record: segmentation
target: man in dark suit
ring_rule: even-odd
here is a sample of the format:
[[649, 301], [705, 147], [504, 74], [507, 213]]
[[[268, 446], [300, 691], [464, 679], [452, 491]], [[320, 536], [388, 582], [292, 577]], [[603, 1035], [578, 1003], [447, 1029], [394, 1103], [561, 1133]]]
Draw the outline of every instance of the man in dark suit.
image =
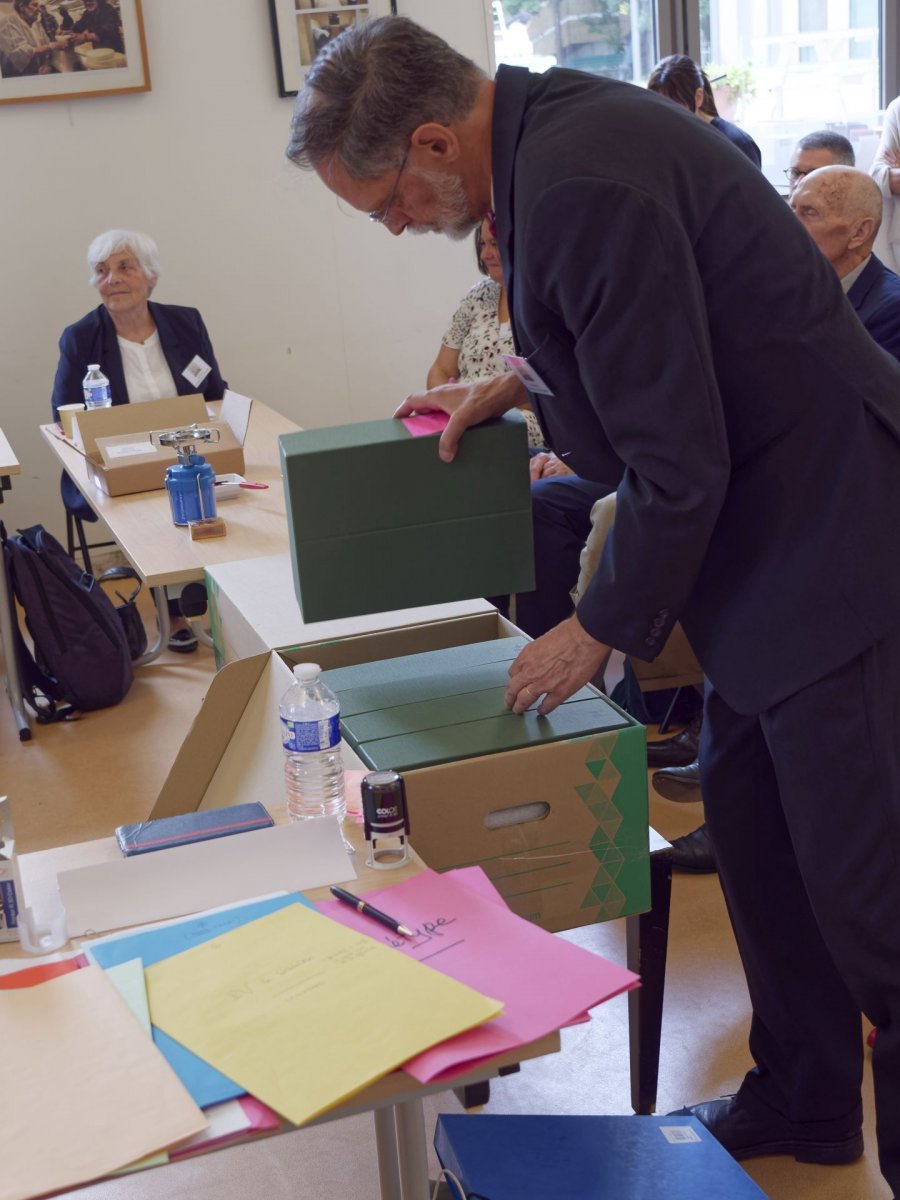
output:
[[886, 267], [871, 251], [881, 223], [882, 203], [880, 190], [868, 174], [845, 166], [831, 165], [814, 170], [799, 183], [790, 199], [791, 207], [838, 275], [847, 298], [872, 338], [896, 359], [900, 360], [900, 278]]
[[756, 1061], [735, 1098], [694, 1106], [697, 1114], [736, 1157], [776, 1152], [819, 1163], [849, 1162], [861, 1153], [861, 1009], [880, 1027], [874, 1057], [882, 1171], [900, 1194], [900, 871], [900, 571], [893, 532], [900, 503], [900, 368], [873, 343], [845, 301], [835, 274], [765, 179], [714, 130], [643, 89], [562, 69], [539, 75], [502, 66], [494, 82], [440, 39], [399, 17], [349, 30], [318, 58], [298, 99], [288, 154], [348, 203], [398, 235], [407, 229], [464, 236], [493, 208], [520, 364], [516, 375], [427, 394], [453, 411], [440, 450], [450, 460], [465, 428], [530, 396], [551, 447], [582, 476], [617, 489], [616, 516], [598, 570], [574, 615], [525, 648], [511, 669], [506, 703], [518, 713], [536, 702], [547, 713], [593, 675], [611, 645], [650, 661], [679, 617], [709, 679], [701, 756], [707, 815], [754, 1006], [750, 1048]]

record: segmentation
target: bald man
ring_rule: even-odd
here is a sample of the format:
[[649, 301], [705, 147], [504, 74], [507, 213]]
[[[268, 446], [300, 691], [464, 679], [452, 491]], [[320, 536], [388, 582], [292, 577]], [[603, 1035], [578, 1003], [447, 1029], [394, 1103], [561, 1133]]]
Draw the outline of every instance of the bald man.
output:
[[790, 198], [790, 206], [837, 274], [849, 301], [872, 338], [887, 352], [900, 362], [900, 278], [886, 267], [871, 251], [881, 222], [882, 200], [879, 188], [867, 174], [846, 166], [832, 165], [814, 170], [798, 183]]

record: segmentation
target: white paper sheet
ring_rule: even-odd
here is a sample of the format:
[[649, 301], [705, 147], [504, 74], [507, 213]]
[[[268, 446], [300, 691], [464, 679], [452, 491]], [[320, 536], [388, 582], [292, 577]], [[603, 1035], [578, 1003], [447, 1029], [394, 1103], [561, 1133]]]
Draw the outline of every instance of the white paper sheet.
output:
[[73, 937], [173, 918], [281, 890], [297, 891], [356, 879], [352, 856], [345, 849], [337, 819], [320, 818], [162, 850], [113, 862], [61, 872], [58, 877], [61, 898], [66, 910], [69, 935]]

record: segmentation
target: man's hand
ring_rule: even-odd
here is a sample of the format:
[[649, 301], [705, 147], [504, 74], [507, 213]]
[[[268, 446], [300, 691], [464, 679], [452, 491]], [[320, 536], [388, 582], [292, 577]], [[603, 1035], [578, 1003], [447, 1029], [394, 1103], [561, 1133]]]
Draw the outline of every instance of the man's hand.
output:
[[883, 157], [887, 164], [892, 168], [900, 168], [900, 151], [890, 148], [885, 150]]
[[611, 648], [591, 638], [574, 615], [524, 648], [510, 668], [510, 681], [505, 694], [505, 705], [516, 713], [522, 714], [543, 695], [538, 711], [542, 716], [549, 713], [595, 676], [607, 659]]
[[567, 466], [553, 453], [542, 452], [531, 457], [529, 461], [530, 477], [531, 482], [548, 477], [574, 475], [573, 471]]
[[497, 417], [522, 403], [527, 397], [524, 387], [513, 373], [509, 373], [489, 379], [469, 383], [448, 384], [408, 396], [393, 415], [400, 418], [419, 412], [440, 410], [449, 414], [450, 420], [440, 439], [439, 452], [442, 461], [451, 462], [456, 454], [459, 442], [466, 429], [492, 417]]

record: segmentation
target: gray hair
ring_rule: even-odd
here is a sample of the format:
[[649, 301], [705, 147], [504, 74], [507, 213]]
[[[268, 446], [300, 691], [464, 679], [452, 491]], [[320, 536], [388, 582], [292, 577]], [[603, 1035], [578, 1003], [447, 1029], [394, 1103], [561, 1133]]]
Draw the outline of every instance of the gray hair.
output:
[[855, 168], [855, 153], [851, 142], [843, 135], [831, 130], [819, 130], [802, 137], [796, 144], [795, 151], [812, 150], [825, 150], [832, 154], [835, 160], [834, 165], [841, 165]]
[[318, 168], [333, 156], [353, 179], [371, 180], [400, 164], [409, 135], [424, 122], [450, 124], [469, 115], [486, 75], [476, 64], [457, 52], [445, 41], [405, 17], [387, 17], [353, 26], [329, 43], [316, 58], [295, 104], [287, 157], [302, 169]]
[[156, 243], [149, 235], [139, 232], [117, 229], [106, 231], [95, 237], [88, 247], [87, 260], [90, 270], [90, 284], [96, 287], [96, 270], [98, 265], [106, 260], [112, 255], [126, 250], [131, 252], [137, 260], [144, 273], [155, 287], [161, 272], [159, 251]]

